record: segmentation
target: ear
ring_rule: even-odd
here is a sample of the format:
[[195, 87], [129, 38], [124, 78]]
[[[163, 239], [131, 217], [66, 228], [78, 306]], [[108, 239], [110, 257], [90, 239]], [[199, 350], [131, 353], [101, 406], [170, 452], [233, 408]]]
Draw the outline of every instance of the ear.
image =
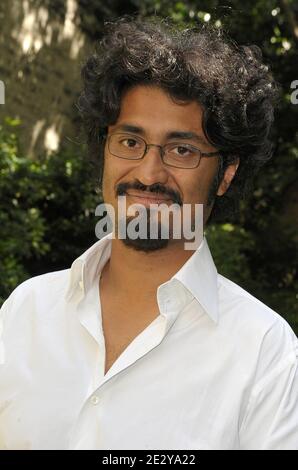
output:
[[222, 196], [228, 189], [235, 175], [237, 170], [240, 163], [240, 161], [239, 156], [237, 159], [226, 168], [224, 175], [220, 184], [218, 188], [217, 193], [218, 196]]

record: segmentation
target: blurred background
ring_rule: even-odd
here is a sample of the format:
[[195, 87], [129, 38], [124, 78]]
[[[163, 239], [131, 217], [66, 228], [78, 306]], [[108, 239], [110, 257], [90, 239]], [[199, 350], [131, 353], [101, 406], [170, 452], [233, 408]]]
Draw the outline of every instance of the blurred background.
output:
[[276, 127], [274, 133], [276, 144], [274, 157], [261, 171], [256, 179], [251, 197], [242, 204], [240, 216], [225, 223], [210, 226], [207, 231], [208, 241], [219, 272], [240, 285], [282, 315], [298, 334], [298, 282], [297, 278], [298, 198], [298, 137], [297, 133], [298, 111], [298, 0], [171, 1], [163, 0], [91, 0], [0, 0], [0, 305], [17, 285], [27, 278], [50, 271], [68, 268], [74, 259], [95, 242], [95, 207], [102, 201], [97, 175], [87, 157], [86, 147], [80, 131], [80, 118], [75, 104], [81, 88], [80, 71], [83, 62], [93, 50], [95, 41], [100, 38], [104, 22], [124, 14], [139, 14], [145, 17], [157, 14], [172, 18], [178, 24], [186, 21], [193, 26], [206, 21], [223, 27], [233, 39], [242, 44], [257, 44], [263, 51], [264, 61], [270, 65], [283, 91], [282, 101], [276, 113]]

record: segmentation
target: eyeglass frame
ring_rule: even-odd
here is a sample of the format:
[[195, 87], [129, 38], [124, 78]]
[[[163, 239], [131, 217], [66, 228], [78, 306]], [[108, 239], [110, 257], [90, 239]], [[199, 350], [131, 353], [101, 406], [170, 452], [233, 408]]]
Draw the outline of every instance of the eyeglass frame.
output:
[[[112, 155], [122, 159], [133, 161], [138, 161], [143, 159], [148, 151], [149, 147], [158, 147], [161, 159], [164, 165], [176, 168], [185, 169], [193, 169], [198, 168], [202, 157], [207, 156], [207, 157], [211, 156], [215, 156], [217, 155], [221, 156], [219, 151], [213, 152], [203, 152], [197, 147], [191, 144], [179, 142], [175, 142], [169, 143], [162, 145], [147, 143], [144, 138], [131, 134], [123, 132], [114, 132], [110, 134], [106, 133], [102, 135], [102, 139], [107, 140], [108, 145], [108, 149], [111, 154]], [[196, 149], [200, 153], [200, 157], [196, 166], [192, 167], [183, 167], [167, 164], [169, 163], [164, 162], [164, 158], [165, 152], [163, 148], [170, 144], [172, 145], [175, 144], [181, 144], [188, 145]], [[110, 139], [113, 135], [117, 135], [118, 134], [127, 135], [131, 135], [140, 139], [144, 142], [145, 146], [144, 152], [142, 156], [138, 158], [132, 158], [122, 157], [111, 152], [109, 147], [109, 143]]]

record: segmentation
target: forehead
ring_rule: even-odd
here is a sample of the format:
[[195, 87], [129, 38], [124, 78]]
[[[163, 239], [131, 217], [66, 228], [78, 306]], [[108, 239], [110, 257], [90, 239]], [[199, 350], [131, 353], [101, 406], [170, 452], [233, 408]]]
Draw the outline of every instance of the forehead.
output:
[[129, 123], [144, 128], [147, 132], [161, 135], [172, 129], [178, 129], [182, 131], [191, 131], [199, 133], [203, 133], [202, 126], [203, 109], [197, 102], [193, 101], [186, 103], [174, 102], [172, 98], [162, 89], [157, 86], [138, 85], [128, 90], [122, 98], [120, 106], [120, 113], [116, 122], [113, 126], [110, 126], [111, 130], [122, 123]]

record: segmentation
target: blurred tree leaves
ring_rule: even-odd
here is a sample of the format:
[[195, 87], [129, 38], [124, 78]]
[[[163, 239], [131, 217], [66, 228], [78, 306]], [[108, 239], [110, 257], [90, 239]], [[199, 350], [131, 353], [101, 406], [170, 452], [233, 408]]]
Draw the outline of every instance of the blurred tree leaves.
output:
[[39, 161], [33, 161], [20, 155], [16, 134], [18, 121], [7, 119], [4, 125], [0, 126], [0, 254], [1, 258], [0, 271], [0, 303], [6, 298], [16, 285], [31, 276], [52, 270], [63, 269], [78, 255], [96, 241], [94, 230], [94, 210], [101, 198], [96, 188], [92, 167], [85, 161], [83, 149], [69, 145], [65, 150], [47, 157], [40, 157]]

